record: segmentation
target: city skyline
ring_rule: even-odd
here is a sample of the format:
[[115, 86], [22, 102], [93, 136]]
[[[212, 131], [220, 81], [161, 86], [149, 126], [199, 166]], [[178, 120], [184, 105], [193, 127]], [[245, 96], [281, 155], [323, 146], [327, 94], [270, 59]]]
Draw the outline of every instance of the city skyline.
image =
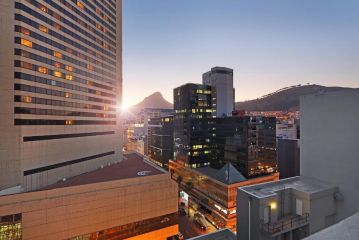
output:
[[[339, 3], [335, 1], [301, 1], [300, 3], [276, 1], [269, 3], [262, 1], [228, 1], [208, 0], [205, 6], [202, 2], [184, 1], [179, 2], [158, 0], [147, 2], [142, 0], [126, 1], [124, 3], [124, 107], [131, 106], [139, 102], [146, 96], [159, 90], [169, 102], [173, 102], [172, 91], [174, 87], [188, 82], [201, 83], [202, 73], [215, 66], [234, 68], [234, 86], [236, 90], [236, 101], [250, 100], [288, 86], [308, 83], [329, 86], [358, 87], [358, 71], [354, 63], [359, 61], [358, 32], [354, 30], [359, 22], [359, 3], [355, 1], [347, 1]], [[141, 94], [135, 94], [139, 90], [141, 86]]]

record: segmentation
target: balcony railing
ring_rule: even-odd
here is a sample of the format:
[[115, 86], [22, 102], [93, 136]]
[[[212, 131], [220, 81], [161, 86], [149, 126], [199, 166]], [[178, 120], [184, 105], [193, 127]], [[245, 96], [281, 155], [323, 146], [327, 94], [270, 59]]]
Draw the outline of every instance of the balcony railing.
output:
[[275, 222], [265, 223], [267, 224], [262, 223], [261, 226], [262, 230], [272, 235], [275, 235], [276, 233], [285, 232], [298, 228], [305, 225], [309, 222], [309, 213], [305, 213], [305, 214], [301, 216], [299, 215], [294, 215], [296, 216], [291, 215], [283, 218]]

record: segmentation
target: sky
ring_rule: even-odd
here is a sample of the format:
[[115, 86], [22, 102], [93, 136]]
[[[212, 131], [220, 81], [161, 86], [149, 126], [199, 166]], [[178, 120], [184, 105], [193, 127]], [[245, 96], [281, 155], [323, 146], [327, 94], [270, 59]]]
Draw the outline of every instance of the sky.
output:
[[236, 90], [236, 100], [240, 101], [253, 99], [287, 86], [310, 83], [331, 86], [359, 87], [359, 0], [123, 0], [123, 46], [124, 90], [123, 103], [124, 107], [134, 105], [153, 92], [160, 91], [168, 101], [173, 102], [173, 88], [189, 82], [200, 83], [204, 72], [215, 66], [229, 67], [234, 69], [234, 86]]

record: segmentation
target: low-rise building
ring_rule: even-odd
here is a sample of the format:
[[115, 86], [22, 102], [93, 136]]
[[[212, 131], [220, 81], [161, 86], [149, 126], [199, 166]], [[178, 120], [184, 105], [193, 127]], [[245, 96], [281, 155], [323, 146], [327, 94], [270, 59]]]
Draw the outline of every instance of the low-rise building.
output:
[[237, 215], [238, 219], [237, 228], [237, 239], [261, 239], [265, 240], [278, 239], [301, 239], [327, 227], [334, 223], [334, 217], [336, 213], [336, 207], [338, 188], [332, 185], [315, 179], [299, 177], [294, 177], [274, 182], [255, 185], [254, 186], [242, 187], [238, 190], [237, 201], [238, 206], [246, 206], [237, 208]]
[[236, 200], [237, 190], [239, 187], [277, 180], [279, 179], [279, 173], [274, 173], [269, 175], [248, 179], [245, 178], [232, 164], [228, 163], [219, 170], [209, 167], [197, 168], [195, 169], [184, 166], [181, 162], [170, 161], [169, 167], [172, 178], [178, 182], [180, 192], [181, 200], [185, 205], [187, 207], [195, 212], [199, 212], [206, 217], [210, 223], [214, 224], [218, 228], [228, 228], [235, 231], [236, 229], [236, 212], [237, 207]]
[[164, 240], [178, 233], [178, 191], [177, 184], [171, 180], [170, 175], [160, 168], [145, 160], [139, 154], [133, 154], [125, 155], [125, 159], [119, 163], [104, 167], [97, 170], [70, 178], [38, 190], [0, 196], [0, 239], [24, 240], [28, 239], [37, 240], [49, 239], [53, 240], [62, 239], [74, 240], [83, 239], [127, 239], [136, 240], [141, 239]]

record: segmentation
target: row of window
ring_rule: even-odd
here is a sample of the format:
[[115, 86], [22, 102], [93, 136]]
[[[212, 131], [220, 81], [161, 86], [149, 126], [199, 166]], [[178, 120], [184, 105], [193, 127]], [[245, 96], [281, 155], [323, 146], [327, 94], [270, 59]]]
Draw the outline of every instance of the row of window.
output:
[[18, 126], [21, 125], [116, 125], [116, 121], [110, 121], [90, 120], [64, 120], [44, 119], [14, 119], [14, 124]]
[[115, 108], [111, 108], [107, 106], [103, 106], [87, 104], [83, 103], [75, 102], [63, 101], [51, 99], [42, 98], [29, 96], [25, 96], [15, 95], [14, 97], [14, 101], [16, 102], [29, 103], [46, 105], [53, 106], [69, 107], [70, 108], [89, 109], [114, 112], [117, 110]]
[[[57, 55], [59, 59], [61, 57], [56, 53], [57, 51], [44, 47], [36, 43], [23, 38], [17, 37], [15, 37], [15, 43], [21, 44], [25, 46], [53, 56]], [[70, 48], [66, 47], [63, 45], [59, 45], [61, 49], [67, 52], [80, 58], [95, 64], [113, 72], [116, 72], [116, 69], [98, 61], [79, 52]], [[85, 63], [77, 60], [68, 56], [62, 53], [61, 58], [62, 59], [69, 62], [74, 63], [80, 66], [88, 68], [88, 64]], [[20, 29], [16, 29], [17, 27], [16, 25], [15, 31], [18, 32], [29, 31], [25, 28], [20, 26]], [[102, 79], [103, 82], [107, 79]], [[113, 82], [109, 81], [107, 82], [111, 83]], [[96, 70], [95, 67], [94, 70]]]
[[51, 140], [63, 139], [74, 138], [86, 137], [93, 136], [97, 136], [110, 135], [115, 134], [115, 131], [108, 131], [104, 132], [97, 132], [81, 133], [65, 134], [49, 135], [33, 136], [29, 136], [23, 137], [23, 141], [26, 142], [40, 141]]
[[[28, 11], [33, 15], [38, 15], [37, 18], [43, 21], [52, 25], [55, 29], [64, 31], [69, 35], [77, 39], [77, 41], [74, 41], [57, 32], [48, 29], [47, 34], [52, 37], [54, 37], [64, 42], [68, 43], [68, 44], [92, 55], [96, 55], [101, 56], [101, 59], [112, 64], [113, 62], [108, 58], [104, 56], [105, 55], [116, 61], [116, 55], [111, 53], [105, 49], [108, 44], [104, 43], [101, 47], [88, 40], [83, 38], [69, 30], [56, 23], [37, 12], [32, 10], [24, 5], [19, 3], [19, 4], [23, 11], [27, 12]], [[19, 14], [15, 14], [15, 20], [23, 22], [39, 30], [39, 24], [26, 17]], [[33, 32], [28, 35], [38, 39], [51, 45], [54, 41], [51, 39]], [[94, 51], [87, 47], [91, 47], [101, 53], [102, 55]], [[110, 50], [112, 52], [116, 52], [116, 49], [111, 47]], [[85, 46], [79, 43], [80, 41], [87, 46]]]
[[46, 115], [61, 116], [82, 117], [86, 117], [107, 118], [116, 118], [116, 115], [114, 114], [95, 113], [91, 112], [83, 112], [71, 111], [63, 110], [47, 109], [33, 108], [19, 107], [15, 107], [14, 109], [14, 113], [17, 114], [21, 114], [42, 115]]
[[[78, 16], [81, 16], [84, 20], [85, 18], [85, 22], [89, 23], [94, 26], [96, 26], [96, 25], [97, 21], [103, 25], [107, 27], [110, 31], [107, 31], [105, 34], [115, 39], [114, 34], [116, 34], [116, 29], [112, 27], [102, 19], [97, 16], [95, 17], [96, 21], [94, 20], [77, 8], [68, 3], [67, 0], [59, 0], [55, 1], [51, 0], [42, 0], [57, 10], [64, 15], [76, 22], [78, 22]], [[27, 1], [33, 5], [40, 9], [44, 12], [48, 12], [48, 8], [46, 7], [34, 0], [25, 0]], [[61, 6], [56, 3], [56, 2], [60, 2], [74, 13], [76, 14], [71, 13]]]
[[[86, 0], [80, 0], [82, 1], [76, 0], [69, 0], [71, 1], [77, 6], [79, 6], [79, 2], [84, 6], [79, 8], [84, 11], [82, 11], [68, 3], [70, 1], [68, 0], [57, 0], [59, 1], [74, 12], [75, 12], [76, 15], [80, 15], [86, 19], [84, 16], [88, 17], [90, 15], [104, 26], [109, 29], [116, 33], [116, 24], [112, 19], [116, 20], [116, 17], [112, 14], [106, 10], [106, 12], [111, 18], [104, 19], [96, 14], [95, 15], [96, 9], [96, 8]], [[92, 8], [94, 12], [93, 12], [86, 7], [83, 3], [86, 3], [86, 6], [92, 7]], [[48, 3], [52, 0], [43, 0]]]
[[26, 92], [30, 92], [47, 95], [54, 96], [62, 97], [64, 98], [75, 99], [79, 100], [96, 102], [101, 103], [116, 105], [116, 102], [109, 100], [91, 97], [86, 96], [72, 93], [65, 92], [54, 90], [38, 87], [31, 86], [23, 84], [15, 84], [14, 86], [14, 90], [22, 91]]
[[[91, 27], [89, 30], [88, 28], [85, 30], [81, 28], [76, 24], [74, 24], [50, 9], [45, 9], [46, 13], [54, 17], [58, 20], [65, 24], [76, 31], [77, 32], [79, 32], [88, 37], [102, 46], [105, 44], [102, 40], [104, 40], [114, 46], [116, 46], [115, 42], [101, 33], [95, 32], [99, 37], [99, 38], [89, 33], [94, 32], [94, 29]], [[70, 30], [50, 19], [44, 16], [41, 20], [48, 24], [53, 26], [62, 31], [72, 36], [74, 34]], [[24, 5], [22, 7], [24, 11], [29, 13], [30, 14], [35, 12], [35, 16], [36, 15], [42, 14], [37, 12], [32, 10], [28, 7]], [[77, 23], [85, 27], [88, 26], [85, 22], [79, 19], [78, 19]], [[98, 24], [96, 24], [96, 26], [101, 26]], [[41, 7], [39, 9], [43, 10]]]
[[101, 231], [83, 235], [68, 239], [66, 240], [91, 239], [124, 239], [133, 238], [140, 235], [151, 232], [168, 227], [173, 226], [178, 224], [178, 216], [177, 212], [160, 216], [131, 223], [107, 229]]
[[[45, 84], [51, 86], [55, 86], [59, 87], [83, 92], [97, 95], [111, 98], [116, 99], [116, 95], [104, 92], [97, 90], [87, 88], [72, 84], [45, 78], [44, 77], [36, 76], [20, 72], [15, 72], [14, 78]], [[69, 74], [63, 74], [62, 72], [49, 69], [45, 67], [39, 66], [29, 63], [17, 60], [15, 60], [15, 67], [20, 67], [26, 69], [32, 70], [33, 71], [37, 71], [43, 74], [50, 75], [70, 81], [74, 80], [73, 75]]]
[[[74, 67], [69, 65], [67, 65], [51, 59], [35, 54], [28, 51], [16, 48], [14, 53], [17, 55], [28, 58], [59, 68], [72, 72], [77, 73], [83, 76], [101, 81], [103, 77]], [[101, 70], [90, 64], [84, 64], [86, 63], [82, 64], [89, 70], [96, 72], [98, 74], [104, 75], [111, 78], [111, 79], [115, 79], [115, 74], [109, 73], [105, 71]], [[58, 58], [63, 59], [63, 54], [55, 51], [52, 54]], [[22, 44], [26, 44], [27, 39], [22, 39]], [[100, 71], [98, 71], [94, 70], [96, 69]]]
[[30, 175], [47, 171], [55, 169], [62, 167], [68, 166], [79, 163], [84, 162], [91, 160], [94, 160], [99, 158], [108, 156], [116, 154], [115, 153], [115, 151], [109, 151], [111, 152], [107, 152], [95, 155], [85, 157], [78, 159], [68, 161], [55, 164], [42, 167], [34, 169], [32, 169], [24, 171], [24, 176], [26, 176]]
[[[92, 17], [93, 15], [94, 14], [90, 11], [86, 11], [89, 8], [84, 5], [85, 1], [87, 5], [88, 6], [95, 11], [93, 12], [95, 13], [103, 19], [113, 25], [116, 26], [116, 25], [113, 20], [112, 19], [115, 19], [117, 18], [105, 8], [101, 5], [96, 4], [101, 8], [98, 8], [93, 5], [85, 0], [80, 0], [82, 1], [76, 0], [72, 0], [79, 8], [85, 11], [91, 13]], [[70, 6], [73, 8], [69, 3], [67, 3], [68, 7]], [[108, 16], [109, 16], [112, 18], [111, 20]], [[106, 30], [103, 26], [104, 30]], [[102, 8], [102, 12], [101, 10]]]
[[[104, 12], [113, 19], [116, 19], [116, 10], [112, 8], [109, 4], [107, 4], [102, 0], [102, 2], [109, 10], [108, 10], [102, 5], [97, 2], [99, 1], [91, 1], [94, 2], [98, 7], [98, 8], [93, 5], [87, 0], [80, 0], [82, 1], [97, 13], [103, 18], [106, 20], [108, 20], [106, 15], [104, 13], [100, 13], [100, 11], [102, 11]], [[112, 13], [109, 11], [110, 10], [112, 11]], [[79, 0], [76, 1], [79, 2]], [[72, 0], [75, 1], [77, 0]]]

